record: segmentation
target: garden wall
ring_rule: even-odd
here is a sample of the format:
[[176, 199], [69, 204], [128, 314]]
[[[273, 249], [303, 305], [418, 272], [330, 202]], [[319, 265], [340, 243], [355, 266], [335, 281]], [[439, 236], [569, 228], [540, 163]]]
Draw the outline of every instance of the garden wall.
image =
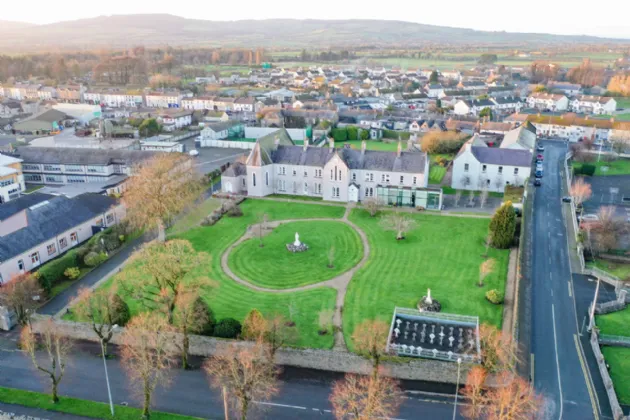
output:
[[[276, 361], [280, 365], [338, 372], [368, 374], [371, 370], [371, 363], [366, 359], [352, 353], [341, 351], [314, 349], [301, 349], [283, 348], [278, 351]], [[457, 383], [457, 364], [438, 360], [401, 358], [395, 361], [382, 363], [387, 375], [401, 379], [426, 381], [446, 383]], [[252, 342], [219, 339], [211, 337], [199, 336], [190, 336], [190, 355], [207, 357], [232, 344], [240, 346], [251, 346]], [[88, 324], [52, 319], [61, 330], [63, 335], [75, 340], [84, 340], [98, 342], [98, 338]], [[42, 320], [50, 319], [50, 317], [37, 315], [34, 320], [33, 330], [39, 333]], [[111, 340], [111, 344], [120, 344], [121, 331], [117, 331]], [[469, 367], [462, 363], [461, 378], [465, 378]], [[174, 343], [179, 338], [179, 334], [173, 334]]]

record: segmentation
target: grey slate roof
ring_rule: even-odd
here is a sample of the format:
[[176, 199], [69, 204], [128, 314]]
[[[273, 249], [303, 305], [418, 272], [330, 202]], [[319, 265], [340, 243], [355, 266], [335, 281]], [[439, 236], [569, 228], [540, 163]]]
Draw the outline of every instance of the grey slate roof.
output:
[[230, 129], [231, 128], [237, 125], [241, 124], [241, 122], [235, 121], [229, 121], [227, 122], [223, 122], [207, 124], [206, 123], [205, 128], [208, 128], [215, 132], [219, 132]]
[[240, 162], [236, 162], [225, 170], [222, 175], [222, 176], [229, 177], [234, 177], [242, 175], [246, 175], [246, 165]]
[[0, 238], [0, 262], [5, 261], [48, 241], [57, 236], [105, 212], [117, 203], [115, 199], [99, 194], [84, 194], [70, 199], [64, 196], [57, 196], [48, 200], [47, 204], [31, 209], [26, 210], [28, 226]]
[[21, 196], [19, 198], [0, 205], [0, 221], [4, 220], [14, 215], [27, 208], [49, 199], [56, 197], [54, 195], [35, 192], [30, 194]]
[[308, 147], [305, 152], [302, 146], [279, 146], [272, 154], [272, 159], [274, 163], [292, 165], [313, 166], [322, 167], [331, 159], [334, 154], [329, 147]]
[[23, 159], [24, 163], [41, 164], [64, 164], [97, 165], [123, 164], [128, 166], [152, 157], [160, 152], [120, 149], [114, 150], [104, 149], [70, 148], [42, 147], [33, 147], [25, 146], [17, 149], [16, 153], [19, 158]]
[[526, 150], [508, 149], [481, 147], [476, 147], [471, 147], [471, 152], [480, 163], [498, 165], [528, 167], [531, 165], [532, 159], [532, 153]]

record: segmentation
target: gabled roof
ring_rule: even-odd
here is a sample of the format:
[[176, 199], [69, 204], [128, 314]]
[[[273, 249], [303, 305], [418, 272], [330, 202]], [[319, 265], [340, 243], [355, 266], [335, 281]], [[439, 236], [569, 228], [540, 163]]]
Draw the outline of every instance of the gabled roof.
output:
[[525, 167], [531, 166], [532, 158], [532, 153], [526, 150], [512, 149], [498, 148], [482, 147], [472, 146], [470, 149], [475, 158], [481, 163], [486, 164]]
[[338, 153], [340, 157], [346, 164], [351, 169], [375, 170], [389, 172], [418, 173], [424, 173], [426, 169], [426, 154], [417, 152], [401, 152], [400, 158], [395, 152], [367, 150], [363, 153], [359, 150], [347, 149], [338, 149]]
[[25, 209], [28, 223], [26, 227], [0, 238], [0, 262], [3, 262], [39, 245], [79, 225], [97, 217], [118, 203], [116, 200], [107, 196], [98, 194], [83, 194], [71, 199], [64, 196], [57, 196], [46, 201], [41, 201], [37, 206]]
[[159, 152], [121, 149], [98, 149], [76, 148], [44, 147], [35, 147], [25, 146], [17, 149], [16, 153], [25, 163], [42, 164], [74, 164], [87, 165], [91, 164], [98, 165], [123, 164], [128, 166], [152, 157]]
[[0, 221], [4, 220], [18, 213], [23, 210], [35, 205], [46, 200], [54, 198], [56, 196], [48, 194], [35, 192], [30, 194], [22, 196], [16, 199], [0, 205]]
[[292, 146], [294, 144], [287, 132], [286, 129], [283, 128], [278, 130], [257, 139], [256, 143], [252, 151], [248, 157], [246, 163], [249, 166], [263, 166], [273, 163], [272, 156], [273, 152], [280, 146]]
[[527, 149], [533, 149], [535, 145], [536, 139], [536, 129], [530, 122], [526, 122], [520, 126], [506, 133], [500, 147], [503, 148], [508, 148], [512, 146], [517, 145]]

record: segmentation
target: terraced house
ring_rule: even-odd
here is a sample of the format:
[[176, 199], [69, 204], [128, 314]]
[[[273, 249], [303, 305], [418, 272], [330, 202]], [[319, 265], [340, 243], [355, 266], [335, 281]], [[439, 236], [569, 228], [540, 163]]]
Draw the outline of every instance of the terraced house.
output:
[[365, 141], [360, 150], [347, 148], [335, 149], [333, 140], [329, 139], [329, 145], [322, 147], [310, 146], [307, 140], [302, 146], [294, 144], [284, 128], [256, 140], [257, 141], [249, 155], [226, 170], [222, 176], [222, 192], [260, 197], [276, 194], [285, 194], [320, 197], [324, 200], [346, 202], [356, 202], [371, 198], [379, 200], [382, 204], [437, 209], [441, 208], [442, 195], [441, 190], [428, 188], [429, 160], [426, 153], [403, 151], [400, 144], [396, 152], [367, 150]]

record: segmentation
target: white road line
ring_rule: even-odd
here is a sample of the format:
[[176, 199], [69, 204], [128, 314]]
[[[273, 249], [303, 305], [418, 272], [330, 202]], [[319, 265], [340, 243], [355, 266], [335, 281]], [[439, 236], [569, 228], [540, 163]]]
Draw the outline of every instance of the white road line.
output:
[[261, 405], [265, 405], [278, 407], [289, 408], [304, 410], [307, 410], [307, 408], [305, 407], [289, 405], [274, 403], [265, 402], [253, 401], [253, 403]]
[[569, 297], [572, 297], [572, 292], [571, 283], [572, 282], [568, 281], [568, 287]]
[[554, 343], [556, 363], [557, 370], [558, 382], [560, 397], [560, 412], [559, 419], [562, 420], [563, 408], [563, 397], [561, 380], [559, 364], [559, 359], [557, 343], [556, 325], [555, 318], [555, 308], [552, 303], [552, 313], [553, 327]]

